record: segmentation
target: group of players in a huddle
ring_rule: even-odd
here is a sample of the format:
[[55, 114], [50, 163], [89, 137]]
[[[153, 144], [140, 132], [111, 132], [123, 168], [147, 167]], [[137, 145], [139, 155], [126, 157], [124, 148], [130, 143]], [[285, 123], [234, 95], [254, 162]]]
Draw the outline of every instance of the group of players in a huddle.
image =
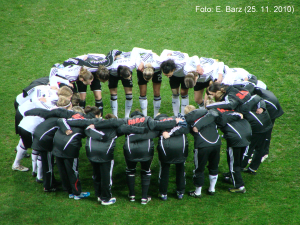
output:
[[[32, 173], [38, 183], [43, 183], [44, 192], [56, 191], [58, 183], [53, 174], [54, 155], [61, 180], [63, 189], [69, 193], [69, 198], [80, 199], [90, 196], [90, 192], [82, 192], [78, 170], [78, 160], [82, 138], [86, 138], [86, 154], [92, 166], [95, 192], [98, 201], [103, 205], [115, 204], [116, 200], [111, 192], [115, 142], [119, 136], [125, 135], [125, 142], [123, 147], [126, 164], [126, 178], [129, 191], [128, 197], [130, 201], [135, 201], [135, 178], [137, 161], [141, 164], [142, 195], [141, 204], [146, 204], [152, 199], [148, 194], [151, 175], [150, 169], [154, 153], [154, 138], [158, 137], [157, 149], [160, 163], [159, 184], [159, 198], [167, 201], [167, 194], [170, 164], [176, 164], [176, 182], [178, 199], [182, 199], [185, 192], [185, 162], [188, 155], [188, 145], [187, 134], [191, 133], [194, 138], [194, 159], [195, 167], [193, 179], [195, 190], [188, 193], [192, 197], [201, 198], [205, 167], [208, 162], [210, 186], [207, 193], [213, 196], [218, 176], [218, 166], [220, 159], [221, 140], [218, 129], [222, 131], [227, 144], [227, 160], [230, 172], [224, 174], [224, 180], [234, 185], [229, 191], [235, 193], [246, 193], [241, 171], [255, 175], [260, 165], [268, 156], [272, 129], [275, 121], [283, 112], [278, 100], [262, 81], [242, 68], [231, 68], [216, 59], [193, 56], [178, 51], [164, 50], [160, 56], [150, 50], [134, 48], [131, 52], [122, 52], [118, 50], [112, 50], [106, 56], [102, 54], [89, 54], [67, 59], [61, 64], [57, 63], [51, 69], [49, 77], [45, 77], [35, 80], [18, 95], [15, 102], [15, 128], [20, 140], [16, 148], [16, 157], [11, 169], [19, 171], [30, 171], [19, 163], [23, 157], [30, 157], [26, 150], [32, 147]], [[160, 91], [162, 79], [162, 74], [168, 77], [172, 94], [172, 104], [174, 116], [159, 114], [161, 103]], [[140, 94], [139, 99], [141, 111], [131, 112], [133, 99], [132, 92], [132, 72], [136, 68]], [[117, 86], [121, 79], [126, 95], [125, 106], [125, 118], [118, 118]], [[103, 115], [103, 105], [101, 91], [101, 84], [107, 81], [110, 92], [112, 113]], [[154, 96], [153, 100], [154, 114], [153, 118], [147, 115], [147, 83], [152, 79]], [[86, 106], [85, 101], [88, 84], [95, 95], [95, 106]], [[189, 104], [188, 92], [189, 88], [194, 88], [194, 98], [198, 108]]]

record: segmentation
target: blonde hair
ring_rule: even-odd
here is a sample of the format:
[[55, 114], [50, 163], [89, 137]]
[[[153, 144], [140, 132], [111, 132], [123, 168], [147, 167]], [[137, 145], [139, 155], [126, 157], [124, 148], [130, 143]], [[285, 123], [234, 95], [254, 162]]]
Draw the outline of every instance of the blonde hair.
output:
[[72, 106], [72, 104], [69, 98], [68, 98], [64, 96], [59, 96], [58, 100], [56, 104], [58, 107], [66, 108], [70, 108], [68, 107]]
[[118, 118], [113, 114], [109, 113], [105, 115], [105, 119]]
[[63, 96], [67, 98], [71, 98], [73, 94], [73, 91], [68, 86], [64, 86], [58, 89], [60, 90], [57, 91], [57, 95], [60, 97], [61, 96]]
[[145, 66], [143, 73], [143, 77], [146, 81], [150, 81], [148, 80], [152, 79], [154, 73], [154, 69], [150, 63], [147, 63]]
[[79, 106], [73, 106], [72, 109], [75, 113], [76, 112], [80, 113], [85, 114], [84, 110]]
[[87, 68], [81, 67], [80, 70], [78, 78], [81, 78], [85, 81], [89, 81], [94, 79], [94, 78], [91, 72], [86, 69]]
[[213, 98], [213, 96], [209, 95], [208, 96], [208, 97], [204, 105], [205, 105], [205, 109], [206, 107], [206, 106], [215, 102]]
[[72, 105], [75, 106], [79, 106], [80, 98], [79, 93], [74, 93], [71, 99]]
[[196, 110], [196, 107], [192, 105], [187, 105], [184, 109], [184, 113], [185, 115], [191, 112], [192, 111]]
[[193, 88], [196, 84], [195, 78], [198, 77], [198, 73], [195, 71], [191, 71], [185, 76], [184, 80], [185, 86], [188, 88]]

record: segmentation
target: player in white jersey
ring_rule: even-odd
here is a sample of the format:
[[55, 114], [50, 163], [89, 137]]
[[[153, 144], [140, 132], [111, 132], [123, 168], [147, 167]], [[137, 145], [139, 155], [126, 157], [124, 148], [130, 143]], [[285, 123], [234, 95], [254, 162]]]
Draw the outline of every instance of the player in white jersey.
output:
[[266, 84], [262, 81], [257, 79], [258, 78], [254, 75], [249, 73], [249, 72], [242, 68], [230, 68], [227, 66], [224, 67], [226, 72], [224, 75], [224, 78], [222, 82], [223, 84], [230, 85], [236, 84], [244, 81], [248, 81], [255, 84], [255, 86], [263, 89], [266, 90], [267, 88]]
[[221, 82], [223, 78], [224, 72], [224, 63], [222, 62], [218, 62], [217, 60], [210, 58], [201, 57], [200, 60], [200, 64], [203, 70], [203, 74], [199, 75], [196, 71], [195, 65], [194, 67], [188, 67], [189, 73], [185, 76], [184, 80], [186, 87], [190, 88], [194, 87], [194, 98], [199, 107], [204, 107], [204, 102], [203, 97], [204, 89], [208, 87], [211, 81]]
[[[110, 66], [113, 62], [116, 55], [120, 52], [116, 50], [111, 50], [107, 55], [101, 54], [90, 53], [86, 55], [83, 55], [72, 58], [67, 59], [63, 64], [55, 64], [50, 72], [51, 81], [64, 83], [69, 84], [69, 82], [75, 82], [80, 96], [80, 103], [79, 103], [82, 108], [85, 108], [86, 102], [86, 97], [87, 85], [90, 85], [90, 89], [93, 91], [95, 99], [95, 106], [101, 110], [101, 114], [103, 114], [103, 106], [101, 88], [101, 82], [107, 82], [109, 74], [105, 67]], [[80, 71], [82, 67], [90, 73], [89, 77], [84, 77], [80, 76]], [[90, 79], [92, 74], [92, 80]]]
[[109, 87], [111, 98], [111, 102], [110, 100], [112, 112], [117, 118], [118, 116], [118, 112], [117, 93], [118, 81], [121, 80], [124, 88], [126, 97], [125, 104], [125, 118], [128, 118], [131, 110], [133, 101], [132, 98], [132, 89], [133, 85], [132, 78], [132, 72], [135, 67], [136, 69], [136, 64], [135, 55], [131, 54], [131, 52], [121, 52], [115, 59], [115, 61], [109, 66], [107, 68], [110, 74], [109, 79], [108, 87]]
[[[196, 68], [196, 71], [200, 74], [204, 73], [201, 67], [198, 56], [189, 57], [187, 53], [183, 53], [178, 51], [165, 50], [160, 54], [161, 65], [161, 69], [164, 75], [168, 76], [171, 89], [173, 95], [172, 100], [173, 111], [175, 116], [177, 116], [179, 112], [180, 105], [179, 92], [181, 96], [181, 114], [184, 115], [184, 109], [186, 105], [189, 105], [188, 90], [184, 82], [184, 78], [188, 71], [188, 67], [193, 67], [193, 64]], [[178, 90], [181, 85], [181, 91]]]
[[[24, 156], [27, 152], [27, 149], [31, 147], [32, 139], [31, 134], [32, 134], [36, 126], [44, 120], [39, 117], [25, 117], [25, 112], [31, 109], [36, 108], [40, 108], [49, 109], [53, 108], [58, 100], [57, 89], [46, 85], [35, 86], [33, 91], [28, 96], [29, 99], [21, 105], [18, 108], [16, 115], [16, 133], [20, 135], [21, 138], [16, 148], [17, 152], [15, 160], [12, 169], [24, 172], [29, 170], [29, 169], [20, 165], [20, 161]], [[32, 161], [35, 162], [37, 161], [37, 154], [32, 154]]]
[[132, 51], [133, 56], [136, 60], [136, 64], [138, 83], [140, 91], [140, 95], [139, 100], [143, 115], [147, 116], [147, 108], [148, 104], [147, 95], [147, 83], [152, 79], [154, 98], [153, 102], [154, 110], [154, 117], [157, 115], [160, 109], [161, 103], [160, 89], [161, 87], [162, 77], [160, 68], [161, 62], [160, 57], [155, 53], [150, 50], [139, 48], [134, 47]]

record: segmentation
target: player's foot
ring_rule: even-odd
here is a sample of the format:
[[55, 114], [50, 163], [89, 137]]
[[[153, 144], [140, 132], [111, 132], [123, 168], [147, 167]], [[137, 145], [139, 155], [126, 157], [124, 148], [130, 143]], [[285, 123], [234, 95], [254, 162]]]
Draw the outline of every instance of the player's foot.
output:
[[30, 169], [21, 165], [17, 166], [12, 165], [12, 170], [24, 172], [30, 171], [28, 170]]

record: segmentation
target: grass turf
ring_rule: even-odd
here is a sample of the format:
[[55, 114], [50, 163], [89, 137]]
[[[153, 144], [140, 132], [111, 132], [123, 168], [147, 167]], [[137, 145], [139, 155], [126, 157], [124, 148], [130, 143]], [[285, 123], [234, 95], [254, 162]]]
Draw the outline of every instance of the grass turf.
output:
[[[1, 150], [0, 165], [2, 169], [0, 173], [0, 210], [1, 224], [21, 224], [56, 224], [60, 223], [71, 224], [94, 223], [115, 224], [184, 224], [296, 224], [300, 223], [299, 212], [299, 136], [299, 78], [297, 73], [299, 69], [299, 1], [231, 1], [227, 3], [216, 1], [203, 2], [195, 1], [106, 1], [1, 1], [0, 18], [1, 31], [0, 35], [2, 42], [0, 46], [1, 72], [0, 96], [1, 118]], [[113, 175], [113, 196], [117, 197], [117, 202], [114, 206], [105, 207], [98, 204], [94, 195], [91, 169], [83, 147], [80, 157], [80, 173], [84, 191], [91, 191], [91, 197], [78, 201], [68, 199], [65, 192], [44, 193], [41, 186], [27, 173], [15, 172], [10, 169], [15, 156], [14, 149], [19, 139], [14, 133], [14, 113], [13, 102], [16, 96], [34, 79], [48, 75], [51, 66], [68, 58], [91, 52], [106, 54], [111, 48], [129, 52], [134, 46], [150, 49], [159, 54], [164, 49], [178, 50], [194, 55], [217, 58], [229, 66], [244, 68], [266, 83], [279, 99], [285, 111], [284, 115], [276, 121], [273, 133], [269, 158], [260, 166], [257, 176], [243, 175], [247, 190], [247, 194], [232, 194], [227, 191], [228, 185], [221, 182], [221, 175], [216, 187], [217, 194], [213, 197], [206, 195], [204, 191], [209, 186], [207, 177], [202, 200], [186, 197], [180, 202], [175, 197], [175, 178], [174, 169], [170, 172], [169, 199], [165, 202], [160, 201], [157, 197], [159, 167], [156, 153], [152, 166], [152, 178], [149, 193], [154, 199], [143, 207], [139, 202], [131, 203], [127, 200], [127, 188], [125, 184], [125, 165], [122, 150], [124, 138], [118, 139], [115, 151], [115, 165]], [[172, 114], [171, 93], [167, 79], [164, 77], [161, 91], [162, 101], [161, 113]], [[192, 182], [193, 159], [192, 155], [193, 143], [189, 135], [190, 145], [189, 157], [186, 164], [187, 191], [194, 188]], [[248, 13], [226, 12], [226, 6], [237, 7], [255, 6], [257, 12]], [[214, 8], [219, 5], [224, 12], [196, 13], [196, 6], [204, 6]], [[105, 112], [110, 112], [109, 91], [105, 83], [102, 92]], [[134, 101], [133, 109], [139, 108], [138, 96], [139, 92], [135, 75], [134, 77], [133, 97]], [[119, 108], [120, 116], [124, 115], [124, 92], [119, 84]], [[220, 173], [227, 171], [224, 143], [221, 152]], [[274, 12], [274, 6], [289, 6], [294, 6], [294, 13], [284, 12]], [[153, 114], [151, 82], [148, 86], [149, 115]], [[136, 183], [137, 199], [141, 191], [139, 174]], [[87, 103], [94, 105], [92, 93], [88, 92]], [[31, 163], [30, 159], [23, 159], [22, 164], [30, 167]], [[269, 6], [269, 13], [262, 12], [261, 7]], [[190, 103], [195, 105], [192, 91], [190, 91]]]

